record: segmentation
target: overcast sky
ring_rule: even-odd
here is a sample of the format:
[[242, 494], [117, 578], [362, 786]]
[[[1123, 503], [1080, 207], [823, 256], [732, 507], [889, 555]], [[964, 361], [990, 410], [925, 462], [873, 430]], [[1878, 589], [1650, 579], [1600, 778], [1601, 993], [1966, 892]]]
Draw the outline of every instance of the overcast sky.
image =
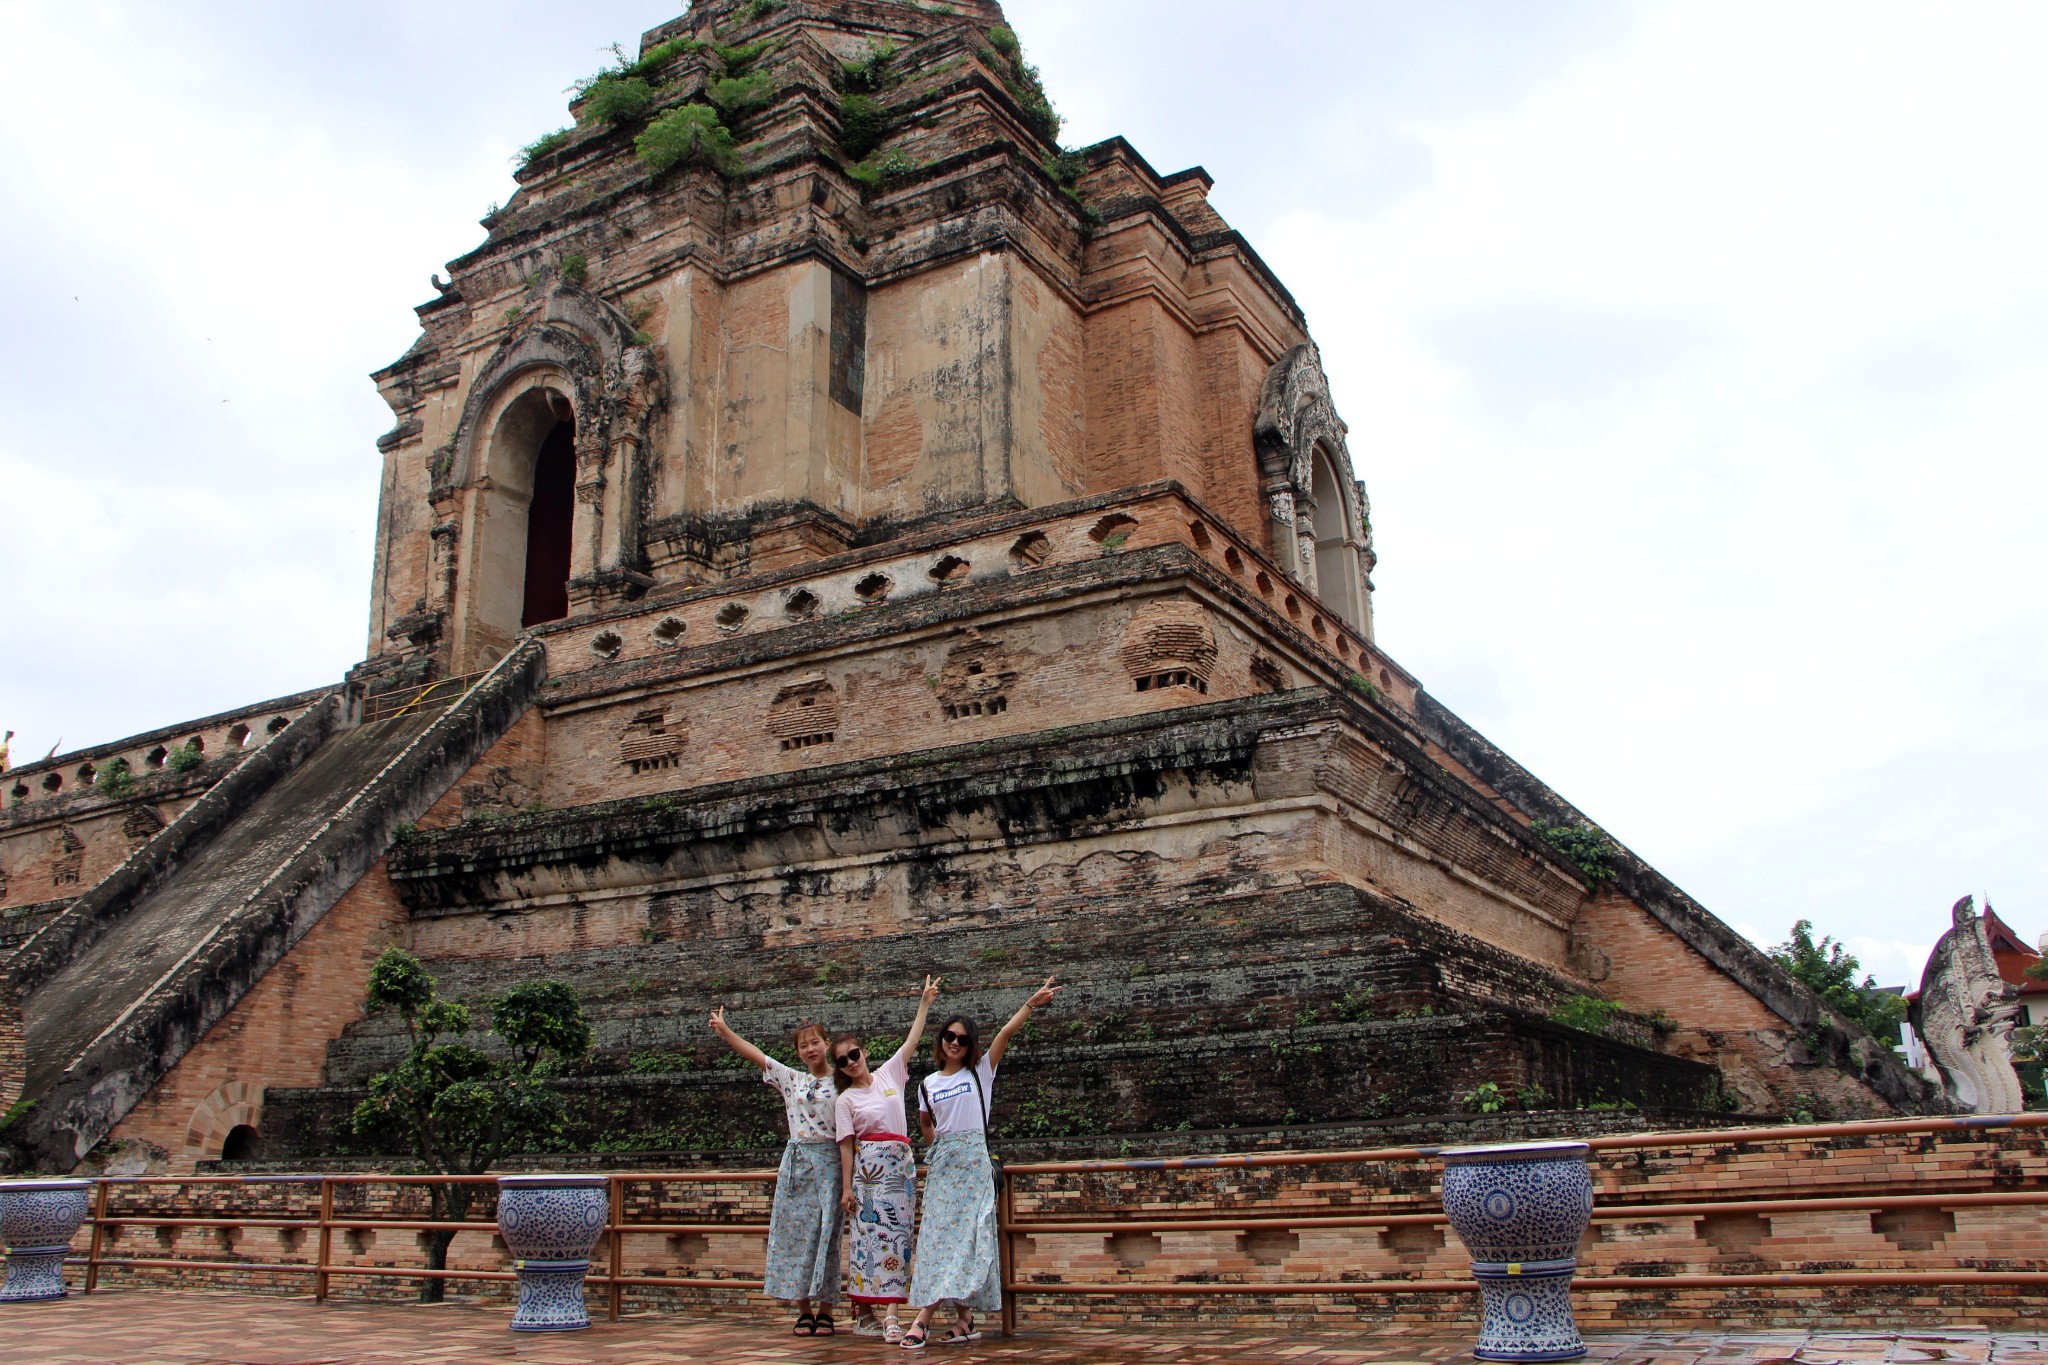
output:
[[[1218, 179], [1214, 201], [1293, 288], [1321, 344], [1379, 531], [1379, 638], [1430, 690], [1723, 917], [1766, 943], [1806, 916], [1890, 982], [1915, 976], [1955, 897], [1987, 892], [2024, 936], [2048, 929], [2048, 625], [2039, 521], [2048, 505], [2048, 419], [2043, 416], [2048, 7], [2030, 0], [1556, 0], [1007, 0], [1077, 145], [1123, 133], [1163, 171], [1200, 162]], [[0, 716], [23, 759], [330, 682], [363, 654], [382, 406], [366, 376], [410, 345], [429, 273], [482, 239], [475, 219], [510, 192], [514, 149], [565, 121], [563, 87], [676, 11], [676, 0], [354, 0], [342, 6], [223, 0], [0, 0], [0, 392], [9, 420], [0, 425]]]

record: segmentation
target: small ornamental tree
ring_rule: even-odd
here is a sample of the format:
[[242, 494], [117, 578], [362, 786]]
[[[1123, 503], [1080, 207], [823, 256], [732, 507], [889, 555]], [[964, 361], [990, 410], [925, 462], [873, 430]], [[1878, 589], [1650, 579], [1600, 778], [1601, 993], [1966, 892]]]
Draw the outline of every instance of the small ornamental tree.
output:
[[1878, 989], [1875, 979], [1867, 975], [1858, 984], [1859, 960], [1828, 935], [1815, 942], [1812, 922], [1803, 919], [1796, 922], [1787, 941], [1770, 948], [1769, 955], [1793, 977], [1805, 985], [1833, 1009], [1884, 1043], [1896, 1045], [1900, 1040], [1899, 1024], [1907, 1011], [1904, 997]]
[[[373, 965], [365, 1004], [371, 1012], [395, 1011], [403, 1021], [412, 1045], [398, 1065], [373, 1077], [351, 1120], [356, 1134], [374, 1141], [401, 1142], [431, 1174], [482, 1175], [510, 1153], [543, 1146], [563, 1132], [562, 1100], [544, 1083], [563, 1063], [587, 1055], [592, 1035], [574, 991], [555, 981], [528, 982], [489, 1002], [492, 1032], [508, 1047], [510, 1058], [495, 1057], [456, 1039], [471, 1026], [469, 1007], [438, 995], [436, 981], [410, 952], [390, 947]], [[462, 1183], [428, 1184], [432, 1222], [464, 1222], [481, 1186]], [[453, 1230], [427, 1233], [427, 1269], [445, 1269]], [[445, 1281], [423, 1280], [420, 1302], [441, 1302]]]

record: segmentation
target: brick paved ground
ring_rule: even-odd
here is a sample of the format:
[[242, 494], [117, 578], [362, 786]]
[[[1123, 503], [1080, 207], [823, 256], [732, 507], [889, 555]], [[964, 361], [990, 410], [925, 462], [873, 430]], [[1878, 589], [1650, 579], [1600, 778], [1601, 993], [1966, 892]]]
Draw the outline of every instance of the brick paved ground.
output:
[[[224, 1294], [120, 1292], [0, 1308], [0, 1359], [11, 1365], [467, 1365], [471, 1362], [521, 1362], [525, 1365], [672, 1365], [680, 1361], [821, 1365], [909, 1359], [906, 1352], [862, 1337], [800, 1342], [775, 1330], [725, 1322], [699, 1323], [676, 1317], [641, 1317], [566, 1336], [526, 1336], [508, 1332], [506, 1308], [341, 1305]], [[1213, 1330], [1067, 1329], [926, 1352], [950, 1365], [1124, 1365], [1131, 1362], [1171, 1362], [1175, 1365], [1444, 1365], [1469, 1361], [1469, 1338], [1405, 1329], [1307, 1336]], [[1904, 1335], [1746, 1333], [1609, 1335], [1589, 1339], [1595, 1365], [1867, 1365], [1944, 1362], [1962, 1365], [2048, 1365], [2048, 1337], [1929, 1332]]]

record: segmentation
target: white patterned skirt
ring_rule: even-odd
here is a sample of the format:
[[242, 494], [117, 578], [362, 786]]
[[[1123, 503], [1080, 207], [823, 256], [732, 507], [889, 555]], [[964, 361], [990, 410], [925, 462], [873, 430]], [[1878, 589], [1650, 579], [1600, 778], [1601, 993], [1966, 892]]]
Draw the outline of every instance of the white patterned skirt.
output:
[[983, 1132], [972, 1131], [942, 1135], [930, 1151], [910, 1302], [917, 1309], [948, 1301], [978, 1312], [992, 1312], [1001, 1307], [1000, 1255], [993, 1172]]
[[915, 1160], [908, 1142], [899, 1138], [881, 1141], [864, 1139], [858, 1144], [854, 1163], [853, 1192], [856, 1202], [851, 1228], [850, 1274], [847, 1297], [855, 1303], [888, 1304], [908, 1302], [910, 1260], [915, 1228]]
[[790, 1141], [785, 1146], [775, 1187], [766, 1256], [765, 1293], [784, 1302], [811, 1299], [830, 1305], [840, 1298], [840, 1161], [837, 1143]]

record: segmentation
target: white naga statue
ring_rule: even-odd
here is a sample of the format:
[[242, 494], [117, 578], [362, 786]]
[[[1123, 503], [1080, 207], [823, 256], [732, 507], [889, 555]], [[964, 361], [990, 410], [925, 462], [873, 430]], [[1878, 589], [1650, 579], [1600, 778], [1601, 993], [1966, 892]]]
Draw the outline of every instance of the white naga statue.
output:
[[1919, 999], [1911, 1008], [1910, 1023], [1923, 1040], [1951, 1106], [1967, 1113], [2016, 1114], [2024, 1109], [2024, 1093], [2010, 1056], [2009, 1037], [2016, 1020], [2018, 989], [2002, 979], [1982, 920], [1975, 912], [1973, 897], [1965, 896], [1952, 909], [1953, 927], [1937, 942], [1923, 972]]

